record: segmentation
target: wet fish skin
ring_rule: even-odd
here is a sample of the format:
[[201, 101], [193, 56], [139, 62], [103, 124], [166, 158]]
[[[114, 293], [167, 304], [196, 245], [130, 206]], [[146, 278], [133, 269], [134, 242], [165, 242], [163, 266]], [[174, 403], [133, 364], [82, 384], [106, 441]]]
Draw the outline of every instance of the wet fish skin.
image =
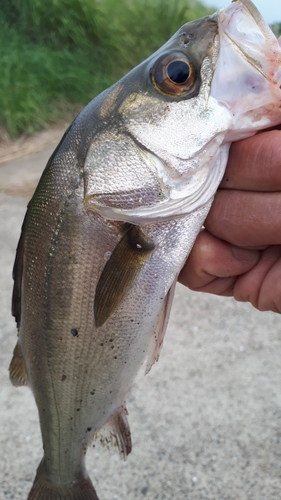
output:
[[[280, 121], [280, 110], [274, 110], [281, 94], [274, 82], [268, 83], [257, 67], [248, 63], [244, 53], [241, 74], [258, 77], [263, 101], [259, 104], [256, 94], [247, 98], [253, 114], [244, 128], [239, 108], [235, 122], [225, 95], [219, 100], [221, 82], [214, 69], [219, 66], [224, 34], [220, 31], [223, 21], [217, 15], [187, 24], [163, 47], [114, 86], [91, 102], [69, 128], [60, 144], [50, 159], [28, 208], [15, 261], [13, 309], [19, 328], [19, 339], [10, 368], [11, 379], [15, 385], [28, 384], [32, 390], [38, 407], [45, 456], [39, 466], [29, 500], [72, 499], [98, 499], [85, 468], [85, 457], [87, 446], [105, 424], [110, 427], [121, 452], [125, 455], [131, 451], [131, 440], [126, 415], [126, 395], [139, 368], [147, 357], [147, 371], [158, 358], [166, 327], [176, 279], [208, 212], [226, 163], [230, 140], [253, 134], [257, 130]], [[179, 52], [190, 60], [192, 80], [183, 91], [172, 84], [175, 94], [165, 93], [166, 81], [158, 88], [158, 73], [163, 73], [163, 61], [171, 56], [179, 60]], [[237, 1], [234, 10], [236, 16], [241, 2]], [[250, 1], [244, 0], [246, 7], [252, 9]], [[248, 15], [241, 6], [242, 17]], [[124, 282], [120, 285], [120, 269]], [[227, 9], [221, 15], [229, 16]]]

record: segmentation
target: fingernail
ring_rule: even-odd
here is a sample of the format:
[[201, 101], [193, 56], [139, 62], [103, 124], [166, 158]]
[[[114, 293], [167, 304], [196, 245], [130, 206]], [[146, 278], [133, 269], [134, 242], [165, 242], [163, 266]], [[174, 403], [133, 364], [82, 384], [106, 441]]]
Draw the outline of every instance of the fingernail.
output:
[[231, 246], [231, 249], [233, 254], [235, 258], [241, 261], [248, 262], [254, 262], [258, 260], [259, 256], [259, 252], [255, 250], [249, 250], [245, 249], [235, 246]]

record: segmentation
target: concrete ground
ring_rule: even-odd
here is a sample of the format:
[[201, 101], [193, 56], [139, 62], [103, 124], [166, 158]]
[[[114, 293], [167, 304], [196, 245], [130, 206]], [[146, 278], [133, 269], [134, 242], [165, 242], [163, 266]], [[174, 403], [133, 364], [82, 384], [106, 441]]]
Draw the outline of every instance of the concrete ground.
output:
[[[168, 330], [159, 362], [146, 377], [139, 376], [128, 398], [129, 419], [133, 438], [133, 450], [126, 462], [122, 462], [114, 451], [92, 449], [88, 451], [88, 470], [101, 500], [247, 500], [276, 500], [281, 498], [281, 323], [279, 315], [257, 312], [250, 305], [236, 303], [232, 300], [194, 293], [178, 286]], [[25, 500], [42, 454], [37, 412], [33, 397], [28, 388], [14, 388], [9, 382], [7, 370], [16, 340], [16, 328], [10, 313], [10, 305], [12, 285], [11, 273], [15, 251], [27, 203], [51, 150], [0, 165], [0, 260], [1, 347], [0, 354], [0, 500]]]

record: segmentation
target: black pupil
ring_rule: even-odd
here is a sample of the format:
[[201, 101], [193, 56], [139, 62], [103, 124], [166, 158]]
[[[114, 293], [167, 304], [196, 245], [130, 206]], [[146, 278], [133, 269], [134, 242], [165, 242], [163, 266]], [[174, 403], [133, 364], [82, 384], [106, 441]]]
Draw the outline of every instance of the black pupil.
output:
[[181, 84], [185, 83], [189, 76], [190, 71], [189, 68], [188, 64], [182, 61], [174, 61], [169, 64], [167, 70], [168, 75], [171, 81], [175, 82], [173, 83]]

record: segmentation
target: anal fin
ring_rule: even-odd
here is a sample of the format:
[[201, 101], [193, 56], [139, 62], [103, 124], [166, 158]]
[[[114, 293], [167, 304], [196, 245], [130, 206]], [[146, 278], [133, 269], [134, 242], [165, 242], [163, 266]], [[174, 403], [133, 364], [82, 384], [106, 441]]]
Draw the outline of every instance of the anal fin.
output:
[[124, 410], [115, 415], [111, 421], [112, 431], [116, 441], [120, 454], [125, 458], [131, 452], [132, 448], [131, 435], [128, 421]]
[[13, 351], [13, 355], [9, 368], [10, 380], [14, 386], [21, 386], [28, 385], [28, 380], [25, 366], [21, 348], [19, 343], [18, 341]]
[[114, 414], [109, 420], [106, 424], [97, 434], [94, 438], [98, 440], [102, 445], [108, 448], [112, 446], [117, 447], [119, 452], [121, 456], [125, 459], [132, 449], [131, 435], [128, 421], [126, 415], [127, 411], [124, 405], [123, 408]]

